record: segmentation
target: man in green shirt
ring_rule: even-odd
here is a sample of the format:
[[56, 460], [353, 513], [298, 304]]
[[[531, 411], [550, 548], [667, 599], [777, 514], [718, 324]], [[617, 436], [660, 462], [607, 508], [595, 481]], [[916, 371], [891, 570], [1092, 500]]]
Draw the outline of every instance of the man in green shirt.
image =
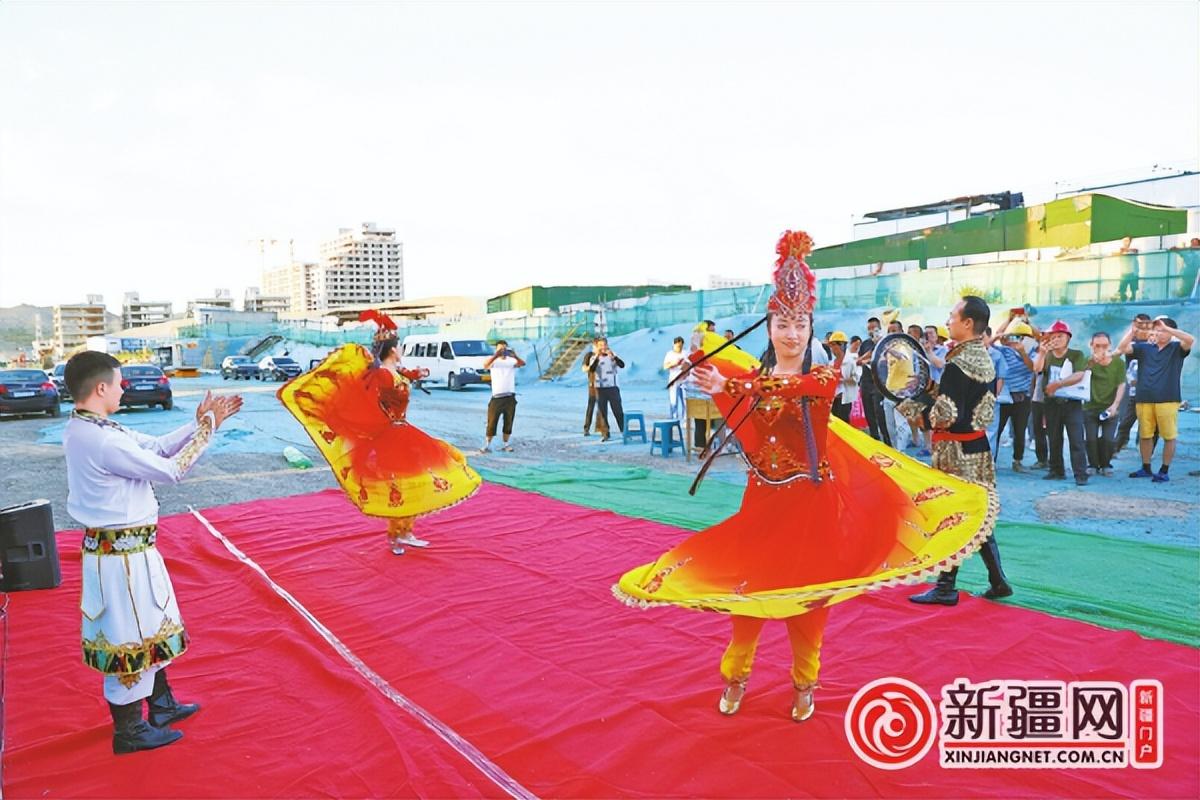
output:
[[1043, 344], [1035, 361], [1034, 370], [1038, 374], [1044, 393], [1045, 417], [1049, 441], [1049, 469], [1045, 480], [1066, 479], [1063, 452], [1063, 435], [1065, 430], [1069, 444], [1073, 475], [1077, 485], [1082, 486], [1088, 482], [1082, 400], [1069, 397], [1069, 393], [1058, 394], [1083, 380], [1088, 369], [1086, 357], [1079, 351], [1068, 347], [1072, 333], [1068, 324], [1060, 320], [1045, 331]]
[[1114, 358], [1110, 349], [1112, 341], [1106, 332], [1096, 332], [1091, 339], [1091, 358], [1087, 361], [1091, 374], [1090, 398], [1083, 403], [1084, 426], [1089, 467], [1093, 475], [1110, 476], [1112, 471], [1111, 459], [1115, 448], [1116, 432], [1120, 418], [1119, 410], [1125, 390], [1126, 368], [1122, 358]]

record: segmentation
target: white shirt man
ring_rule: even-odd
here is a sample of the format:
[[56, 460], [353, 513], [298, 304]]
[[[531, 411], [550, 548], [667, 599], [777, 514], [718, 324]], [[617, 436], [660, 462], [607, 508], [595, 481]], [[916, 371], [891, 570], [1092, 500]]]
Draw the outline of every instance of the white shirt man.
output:
[[483, 364], [484, 368], [489, 369], [492, 394], [488, 407], [484, 446], [478, 453], [483, 454], [489, 453], [491, 442], [496, 433], [499, 421], [503, 417], [502, 450], [508, 452], [513, 450], [510, 441], [517, 402], [515, 394], [515, 381], [516, 369], [525, 366], [525, 362], [508, 348], [507, 342], [502, 340], [497, 343], [495, 353]]
[[[688, 357], [683, 351], [683, 337], [676, 337], [673, 344], [673, 349], [665, 354], [662, 368], [668, 372], [668, 384], [677, 379], [682, 373], [688, 361]], [[686, 414], [685, 409], [684, 382], [680, 381], [668, 386], [668, 399], [671, 418], [683, 420]]]

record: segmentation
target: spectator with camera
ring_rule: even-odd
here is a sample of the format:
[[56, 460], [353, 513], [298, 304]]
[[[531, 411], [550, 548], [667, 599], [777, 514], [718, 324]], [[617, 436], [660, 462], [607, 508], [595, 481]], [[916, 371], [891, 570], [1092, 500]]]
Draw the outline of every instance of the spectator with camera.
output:
[[[1193, 336], [1177, 329], [1176, 321], [1164, 315], [1153, 319], [1147, 340], [1143, 342], [1134, 341], [1138, 323], [1136, 319], [1122, 338], [1117, 353], [1128, 354], [1138, 365], [1138, 386], [1136, 408], [1139, 431], [1139, 446], [1142, 462], [1141, 468], [1129, 474], [1133, 478], [1151, 477], [1154, 482], [1165, 482], [1169, 480], [1169, 470], [1176, 448], [1179, 406], [1181, 401], [1181, 376], [1184, 360], [1190, 353], [1195, 341]], [[1156, 433], [1163, 439], [1164, 444], [1160, 471], [1152, 473], [1151, 465], [1154, 443], [1153, 438]]]
[[513, 448], [510, 442], [517, 403], [515, 389], [515, 370], [526, 365], [510, 348], [505, 340], [499, 340], [496, 345], [495, 352], [483, 363], [483, 368], [490, 370], [492, 396], [488, 404], [485, 443], [479, 454], [491, 453], [491, 442], [496, 434], [499, 421], [503, 418], [502, 439], [502, 451], [512, 452]]
[[1112, 472], [1111, 460], [1115, 449], [1116, 431], [1120, 418], [1120, 404], [1125, 391], [1126, 369], [1123, 359], [1112, 357], [1110, 336], [1105, 332], [1098, 332], [1091, 335], [1091, 356], [1087, 363], [1091, 373], [1090, 397], [1083, 404], [1086, 443], [1089, 467], [1093, 475], [1110, 476]]
[[[620, 431], [624, 432], [624, 417], [618, 379], [618, 370], [625, 367], [625, 362], [610, 349], [607, 338], [597, 337], [594, 341], [596, 353], [588, 369], [595, 374], [599, 415], [606, 420], [609, 406], [611, 405], [614, 417]], [[610, 440], [606, 432], [601, 438], [602, 442]]]
[[999, 419], [999, 430], [1001, 435], [1011, 420], [1011, 436], [1013, 451], [1012, 470], [1017, 473], [1026, 472], [1023, 462], [1029, 420], [1032, 409], [1032, 395], [1034, 380], [1033, 359], [1038, 350], [1033, 328], [1025, 321], [1024, 309], [1011, 309], [1007, 320], [997, 331], [995, 342], [1005, 362], [1006, 370], [1005, 393], [1007, 401], [1000, 404]]
[[1049, 469], [1045, 480], [1066, 479], [1063, 450], [1064, 430], [1069, 444], [1073, 476], [1077, 485], [1086, 485], [1088, 481], [1082, 402], [1079, 390], [1070, 388], [1082, 383], [1087, 374], [1087, 360], [1081, 351], [1068, 347], [1073, 333], [1066, 322], [1058, 320], [1045, 332], [1041, 349], [1035, 361], [1034, 371], [1040, 374], [1040, 382], [1044, 393], [1044, 407], [1049, 449]]

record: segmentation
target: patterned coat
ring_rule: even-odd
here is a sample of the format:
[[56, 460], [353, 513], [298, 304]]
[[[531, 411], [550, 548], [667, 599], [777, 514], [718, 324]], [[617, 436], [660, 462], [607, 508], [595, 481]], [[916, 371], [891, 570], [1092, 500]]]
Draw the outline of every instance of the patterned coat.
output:
[[[973, 339], [956, 346], [948, 353], [945, 367], [931, 404], [906, 399], [897, 409], [908, 419], [922, 419], [927, 429], [933, 431], [935, 440], [932, 447], [932, 467], [985, 486], [994, 487], [996, 482], [995, 469], [986, 433], [994, 418], [996, 401], [994, 391], [996, 375], [992, 360], [980, 339]], [[966, 440], [938, 439], [937, 432], [972, 438]]]

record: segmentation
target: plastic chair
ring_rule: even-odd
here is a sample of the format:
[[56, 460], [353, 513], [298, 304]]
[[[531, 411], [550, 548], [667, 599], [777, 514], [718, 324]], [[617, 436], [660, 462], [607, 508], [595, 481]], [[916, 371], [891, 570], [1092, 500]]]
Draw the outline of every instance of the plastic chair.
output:
[[[639, 437], [642, 443], [647, 442], [645, 427], [645, 422], [643, 413], [639, 411], [628, 411], [624, 413], [624, 420], [623, 443], [627, 444], [632, 438]], [[631, 424], [634, 420], [638, 423], [637, 428], [633, 429]]]
[[[683, 429], [679, 420], [670, 420], [668, 421], [657, 421], [653, 423], [650, 452], [654, 454], [656, 446], [659, 447], [660, 453], [663, 457], [669, 457], [676, 447], [684, 451]], [[678, 439], [675, 438], [678, 432]]]

